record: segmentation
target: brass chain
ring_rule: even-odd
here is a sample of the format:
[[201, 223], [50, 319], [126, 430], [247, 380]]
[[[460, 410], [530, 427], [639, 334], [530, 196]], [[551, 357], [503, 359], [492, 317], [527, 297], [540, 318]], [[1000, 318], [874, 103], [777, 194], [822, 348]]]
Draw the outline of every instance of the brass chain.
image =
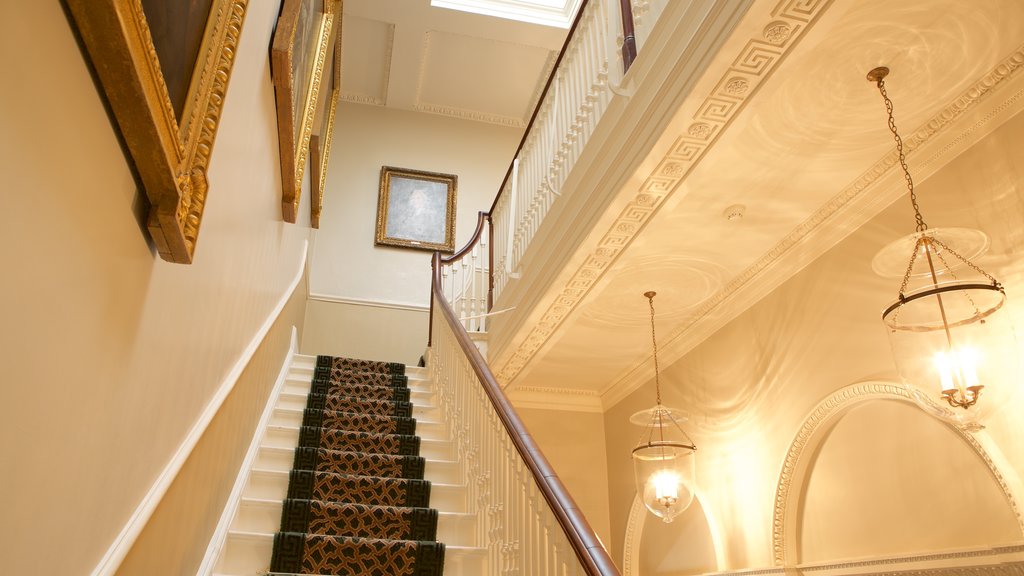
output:
[[658, 351], [656, 339], [655, 330], [653, 298], [655, 294], [651, 293], [646, 294], [649, 300], [651, 324], [651, 335], [652, 339], [655, 377], [656, 389], [656, 399], [657, 405], [661, 406], [661, 400], [658, 358]]
[[913, 181], [905, 157], [903, 141], [899, 135], [894, 119], [893, 110], [893, 104], [887, 95], [884, 83], [884, 78], [879, 78], [877, 84], [879, 91], [883, 98], [887, 110], [888, 118], [888, 126], [893, 135], [895, 141], [898, 154], [898, 158], [903, 171], [912, 204], [915, 214], [917, 232], [922, 232], [927, 231], [928, 227], [924, 220], [919, 207]]

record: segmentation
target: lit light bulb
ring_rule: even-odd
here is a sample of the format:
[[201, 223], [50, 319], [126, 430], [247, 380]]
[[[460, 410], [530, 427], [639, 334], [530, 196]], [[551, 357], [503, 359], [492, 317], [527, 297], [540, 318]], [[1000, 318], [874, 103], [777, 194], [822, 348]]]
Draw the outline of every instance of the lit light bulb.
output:
[[651, 479], [655, 489], [655, 498], [665, 507], [671, 507], [678, 499], [678, 485], [680, 480], [678, 475], [666, 470], [662, 470], [655, 474]]
[[969, 406], [975, 403], [982, 388], [977, 373], [979, 362], [979, 354], [974, 348], [964, 347], [952, 347], [946, 351], [939, 351], [933, 358], [933, 364], [939, 376], [943, 399], [954, 406]]

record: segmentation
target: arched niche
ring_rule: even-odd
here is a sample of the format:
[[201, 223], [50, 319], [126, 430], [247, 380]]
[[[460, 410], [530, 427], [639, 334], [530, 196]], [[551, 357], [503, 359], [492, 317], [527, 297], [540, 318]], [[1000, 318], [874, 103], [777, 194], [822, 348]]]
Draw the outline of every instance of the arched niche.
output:
[[[893, 552], [895, 546], [905, 553], [977, 545], [996, 533], [998, 538], [1020, 539], [1024, 526], [1018, 505], [1020, 482], [984, 433], [974, 435], [937, 420], [918, 410], [903, 387], [889, 382], [869, 382], [845, 387], [819, 403], [805, 420], [788, 450], [777, 485], [773, 523], [773, 560], [777, 566], [791, 567], [806, 561], [882, 555]], [[959, 496], [967, 499], [966, 506], [948, 507], [945, 499]], [[804, 535], [805, 530], [823, 530], [824, 515], [832, 515], [832, 524], [824, 528], [826, 533]], [[989, 518], [979, 518], [972, 507], [982, 507]], [[900, 540], [887, 545], [879, 543], [894, 535]], [[984, 534], [971, 533], [986, 521], [992, 524], [980, 528]], [[916, 530], [922, 534], [901, 534], [901, 530]], [[826, 508], [808, 513], [807, 506]], [[801, 557], [806, 547], [812, 558]], [[926, 542], [920, 538], [923, 533], [933, 539]], [[842, 499], [825, 505], [831, 499]]]
[[717, 571], [719, 565], [717, 550], [711, 525], [697, 496], [690, 507], [668, 524], [650, 514], [639, 498], [635, 497], [628, 518], [624, 545], [623, 576], [647, 576], [689, 574], [700, 574]]

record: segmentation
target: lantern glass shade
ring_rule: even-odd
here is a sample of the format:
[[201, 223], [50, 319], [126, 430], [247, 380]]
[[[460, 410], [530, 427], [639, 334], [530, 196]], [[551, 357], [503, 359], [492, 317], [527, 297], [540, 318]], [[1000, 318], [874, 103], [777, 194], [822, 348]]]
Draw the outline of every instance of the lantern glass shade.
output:
[[633, 450], [632, 455], [637, 493], [649, 511], [668, 523], [690, 506], [694, 497], [693, 490], [695, 479], [695, 446], [672, 418], [667, 418], [660, 412], [669, 413], [667, 409], [658, 407], [653, 410], [653, 417], [645, 436]]
[[883, 315], [898, 372], [912, 397], [926, 411], [964, 429], [977, 431], [983, 427], [982, 422], [1012, 400], [1011, 395], [1016, 393], [1016, 341], [1004, 307], [1005, 295], [998, 285], [981, 281], [945, 280], [908, 292], [888, 307]]

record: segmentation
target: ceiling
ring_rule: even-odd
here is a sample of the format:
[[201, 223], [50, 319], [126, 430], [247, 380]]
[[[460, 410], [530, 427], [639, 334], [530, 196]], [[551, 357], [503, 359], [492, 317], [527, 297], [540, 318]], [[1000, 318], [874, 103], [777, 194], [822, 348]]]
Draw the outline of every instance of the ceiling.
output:
[[[527, 124], [566, 35], [567, 28], [432, 6], [429, 0], [345, 0], [343, 7], [341, 99], [351, 102], [440, 115], [519, 128]], [[502, 11], [502, 1], [473, 2], [486, 12], [516, 15], [515, 7], [533, 3], [547, 6], [547, 21], [555, 23], [558, 15], [572, 10], [573, 1], [512, 2], [513, 8]], [[447, 4], [468, 4], [464, 0]]]
[[[892, 68], [887, 85], [915, 178], [920, 182], [1021, 109], [1024, 90], [1024, 3], [1019, 0], [839, 0], [829, 1], [755, 0], [716, 54], [687, 99], [665, 119], [663, 131], [609, 213], [569, 261], [573, 268], [556, 276], [565, 280], [548, 288], [533, 316], [554, 318], [550, 332], [522, 325], [507, 347], [492, 355], [492, 367], [519, 405], [603, 411], [652, 378], [652, 370], [646, 290], [656, 288], [661, 366], [678, 358], [907, 191], [898, 172], [881, 96], [864, 75], [879, 64]], [[616, 229], [618, 209], [649, 191], [653, 182], [667, 190], [649, 219], [632, 231], [627, 246], [596, 271], [578, 299], [567, 299], [568, 282], [586, 277], [587, 258], [600, 258], [601, 236]], [[742, 218], [726, 218], [733, 204], [746, 207]], [[683, 143], [699, 147], [700, 154], [680, 154]], [[753, 73], [740, 65], [748, 56], [757, 61]], [[759, 57], [758, 46], [773, 48]]]

